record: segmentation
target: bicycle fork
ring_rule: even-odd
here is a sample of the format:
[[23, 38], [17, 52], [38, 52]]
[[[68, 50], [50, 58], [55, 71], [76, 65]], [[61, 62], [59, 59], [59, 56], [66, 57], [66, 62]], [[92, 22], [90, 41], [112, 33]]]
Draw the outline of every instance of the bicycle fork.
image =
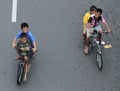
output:
[[101, 48], [101, 44], [98, 44], [98, 48], [97, 52], [100, 54], [102, 54]]

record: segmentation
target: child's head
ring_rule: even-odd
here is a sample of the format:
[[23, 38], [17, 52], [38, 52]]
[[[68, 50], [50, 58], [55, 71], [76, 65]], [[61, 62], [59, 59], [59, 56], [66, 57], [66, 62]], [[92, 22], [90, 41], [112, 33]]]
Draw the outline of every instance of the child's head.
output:
[[102, 9], [99, 8], [96, 10], [95, 17], [98, 18], [102, 15]]
[[94, 5], [93, 4], [90, 8], [90, 12], [91, 14], [95, 14], [95, 13], [97, 9], [98, 8]]
[[29, 28], [29, 25], [26, 23], [22, 23], [21, 26], [21, 30], [24, 32], [22, 33], [27, 33]]
[[24, 43], [26, 43], [28, 39], [26, 34], [24, 32], [21, 36], [21, 41]]

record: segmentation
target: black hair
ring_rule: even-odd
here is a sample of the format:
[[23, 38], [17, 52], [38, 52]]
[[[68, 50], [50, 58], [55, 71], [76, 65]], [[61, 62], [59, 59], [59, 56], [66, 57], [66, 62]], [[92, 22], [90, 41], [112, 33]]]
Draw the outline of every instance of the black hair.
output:
[[102, 10], [103, 9], [99, 8], [95, 11], [101, 14], [100, 15], [102, 14]]
[[22, 38], [26, 37], [27, 39], [27, 34], [26, 33], [22, 33], [20, 37], [21, 38]]
[[94, 11], [98, 9], [97, 8], [95, 5], [93, 5], [90, 7], [90, 11]]
[[29, 28], [29, 25], [26, 23], [22, 23], [21, 25], [21, 29], [25, 28], [25, 27]]

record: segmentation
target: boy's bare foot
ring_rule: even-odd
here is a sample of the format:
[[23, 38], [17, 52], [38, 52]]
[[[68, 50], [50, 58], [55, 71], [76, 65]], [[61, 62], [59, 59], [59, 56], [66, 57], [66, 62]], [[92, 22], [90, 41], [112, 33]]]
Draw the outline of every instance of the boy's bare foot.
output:
[[21, 59], [21, 58], [18, 54], [18, 56], [13, 59], [17, 60]]

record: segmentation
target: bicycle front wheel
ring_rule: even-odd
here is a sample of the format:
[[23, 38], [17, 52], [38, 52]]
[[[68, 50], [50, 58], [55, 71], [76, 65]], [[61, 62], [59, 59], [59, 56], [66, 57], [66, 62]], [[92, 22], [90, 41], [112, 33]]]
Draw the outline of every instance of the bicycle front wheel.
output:
[[102, 53], [101, 55], [98, 51], [96, 54], [96, 60], [98, 67], [99, 70], [101, 71], [103, 68], [103, 62]]
[[20, 85], [23, 79], [24, 75], [24, 65], [20, 63], [19, 62], [18, 67], [17, 80], [17, 84]]

